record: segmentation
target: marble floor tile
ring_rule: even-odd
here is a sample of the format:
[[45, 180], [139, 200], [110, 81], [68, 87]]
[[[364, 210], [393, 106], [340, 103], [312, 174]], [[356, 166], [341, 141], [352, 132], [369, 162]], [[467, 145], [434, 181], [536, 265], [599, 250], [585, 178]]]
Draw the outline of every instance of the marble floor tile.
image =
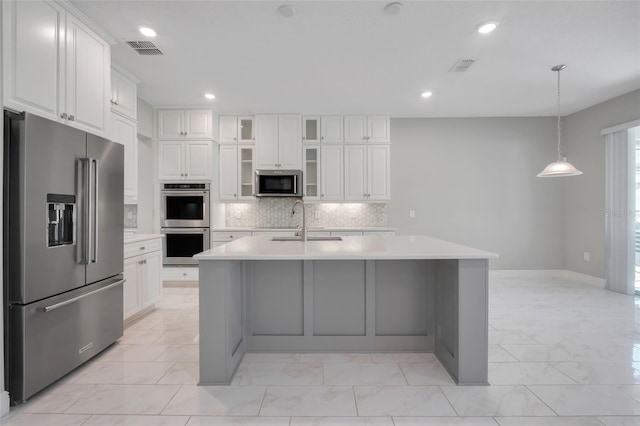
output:
[[324, 385], [406, 385], [407, 383], [401, 370], [397, 363], [324, 363]]
[[148, 362], [156, 360], [169, 346], [163, 345], [138, 345], [116, 344], [109, 349], [98, 356], [95, 360], [102, 362]]
[[489, 345], [488, 350], [488, 359], [490, 363], [501, 362], [518, 362], [518, 360], [507, 352], [501, 347], [498, 345]]
[[602, 426], [601, 422], [596, 417], [496, 417], [495, 419], [500, 426]]
[[495, 345], [510, 344], [538, 344], [539, 342], [520, 331], [507, 330], [505, 331], [495, 331], [489, 330], [488, 334], [489, 344]]
[[640, 384], [640, 363], [583, 363], [569, 362], [567, 363], [553, 363], [554, 367], [565, 373], [579, 384], [592, 384], [596, 385], [603, 384]]
[[200, 416], [191, 416], [186, 426], [289, 426], [290, 421], [289, 417], [222, 417]]
[[492, 417], [401, 417], [393, 416], [394, 426], [498, 426], [497, 422]]
[[157, 383], [160, 384], [191, 384], [196, 385], [199, 381], [199, 363], [175, 363]]
[[620, 386], [616, 386], [616, 389], [635, 399], [635, 400], [640, 401], [640, 385], [618, 385]]
[[640, 416], [602, 416], [596, 418], [606, 426], [640, 426]]
[[358, 416], [352, 386], [269, 386], [260, 410], [260, 416], [341, 416]]
[[158, 340], [164, 333], [160, 331], [156, 331], [134, 330], [126, 329], [123, 336], [117, 341], [119, 344], [134, 345], [147, 345], [152, 344]]
[[397, 362], [393, 354], [394, 353], [373, 353], [371, 354], [370, 354], [372, 361], [372, 362], [376, 363], [380, 362], [384, 363], [391, 362]]
[[394, 426], [394, 424], [390, 417], [292, 417], [290, 425], [293, 426]]
[[175, 345], [196, 344], [198, 343], [197, 339], [198, 335], [198, 331], [166, 331], [154, 342], [158, 344]]
[[57, 426], [81, 426], [90, 416], [86, 415], [60, 414], [21, 414], [8, 415], [0, 419], [0, 425], [5, 426]]
[[230, 416], [257, 416], [264, 396], [265, 386], [206, 386], [184, 385], [161, 413], [165, 415], [207, 415]]
[[600, 348], [589, 345], [578, 345], [556, 344], [554, 345], [500, 345], [503, 349], [520, 361], [525, 362], [612, 362], [618, 361], [622, 362], [629, 357], [621, 353], [615, 347], [607, 348]]
[[181, 386], [169, 385], [101, 385], [80, 399], [66, 411], [66, 413], [109, 414], [131, 414], [158, 415], [178, 391]]
[[561, 385], [563, 386], [529, 386], [530, 390], [534, 393], [558, 414], [563, 416], [604, 415], [640, 415], [640, 403], [612, 386]]
[[162, 321], [155, 325], [151, 330], [154, 331], [167, 331], [194, 330], [198, 330], [199, 326], [199, 321], [195, 320], [188, 320], [190, 321], [182, 320], [173, 320], [169, 321]]
[[445, 368], [441, 365], [439, 361], [431, 361], [433, 362], [413, 363], [399, 363], [401, 369], [409, 385], [455, 385], [455, 382]]
[[81, 426], [185, 426], [190, 418], [187, 416], [153, 416], [131, 415], [93, 415]]
[[55, 384], [48, 389], [36, 395], [23, 404], [12, 408], [11, 412], [30, 413], [63, 413], [82, 397], [86, 395], [97, 387], [96, 385], [64, 383], [62, 384]]
[[171, 345], [173, 346], [168, 346], [166, 350], [161, 353], [154, 361], [161, 362], [199, 362], [199, 345]]
[[546, 405], [524, 386], [479, 386], [475, 387], [451, 386], [442, 386], [442, 391], [460, 416], [551, 416], [556, 415]]
[[157, 383], [160, 378], [174, 365], [171, 363], [149, 362], [106, 362], [100, 364], [97, 368], [77, 380], [76, 383], [83, 384], [152, 384]]
[[299, 355], [299, 362], [310, 362], [333, 363], [372, 363], [372, 354], [352, 353], [303, 353]]
[[396, 362], [403, 363], [413, 363], [430, 362], [437, 361], [437, 359], [433, 353], [394, 353], [393, 356]]
[[317, 363], [254, 363], [252, 362], [247, 364], [239, 384], [242, 385], [323, 385], [323, 364]]
[[457, 416], [455, 412], [438, 386], [354, 386], [358, 410], [358, 414], [362, 416]]
[[488, 372], [490, 385], [517, 385], [540, 384], [575, 384], [576, 382], [549, 363], [534, 363], [521, 362], [517, 363], [489, 363]]

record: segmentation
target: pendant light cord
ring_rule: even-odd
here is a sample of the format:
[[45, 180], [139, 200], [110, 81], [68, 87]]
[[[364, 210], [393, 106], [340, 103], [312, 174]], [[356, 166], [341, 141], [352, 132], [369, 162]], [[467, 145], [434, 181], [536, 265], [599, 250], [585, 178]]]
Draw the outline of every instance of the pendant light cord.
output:
[[561, 145], [561, 128], [560, 105], [560, 73], [561, 69], [558, 69], [557, 72], [557, 131], [558, 147], [557, 145], [558, 160], [562, 160]]

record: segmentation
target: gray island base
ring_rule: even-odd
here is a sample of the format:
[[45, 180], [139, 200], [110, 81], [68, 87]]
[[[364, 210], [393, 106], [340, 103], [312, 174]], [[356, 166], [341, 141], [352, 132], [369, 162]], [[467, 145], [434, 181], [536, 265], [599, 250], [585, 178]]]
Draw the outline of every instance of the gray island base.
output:
[[283, 242], [272, 241], [267, 237], [244, 238], [199, 254], [200, 298], [200, 385], [229, 385], [245, 352], [433, 352], [459, 385], [487, 385], [488, 351], [488, 261], [497, 258], [495, 254], [423, 236], [407, 237], [344, 237], [343, 241]]

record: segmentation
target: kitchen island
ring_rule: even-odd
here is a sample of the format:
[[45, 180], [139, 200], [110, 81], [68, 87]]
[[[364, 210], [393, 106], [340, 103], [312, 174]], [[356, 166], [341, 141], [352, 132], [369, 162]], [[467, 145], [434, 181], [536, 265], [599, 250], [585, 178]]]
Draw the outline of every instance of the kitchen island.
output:
[[275, 241], [270, 237], [246, 237], [198, 254], [200, 281], [200, 385], [229, 384], [245, 352], [276, 351], [305, 352], [333, 351], [372, 352], [433, 352], [459, 385], [486, 385], [488, 362], [488, 264], [490, 259], [498, 259], [496, 254], [425, 236], [366, 237], [343, 237], [338, 241]]

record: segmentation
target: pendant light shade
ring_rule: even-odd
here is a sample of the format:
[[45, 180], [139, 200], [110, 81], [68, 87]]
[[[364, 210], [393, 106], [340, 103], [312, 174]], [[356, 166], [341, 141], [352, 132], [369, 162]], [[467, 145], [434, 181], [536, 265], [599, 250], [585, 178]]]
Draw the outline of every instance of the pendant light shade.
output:
[[536, 177], [555, 177], [574, 176], [581, 175], [583, 172], [575, 168], [572, 164], [567, 161], [567, 157], [563, 157], [561, 149], [561, 128], [560, 105], [560, 71], [566, 68], [566, 65], [558, 65], [551, 68], [552, 71], [557, 72], [557, 142], [558, 140], [557, 148], [557, 160], [551, 163], [541, 172]]

